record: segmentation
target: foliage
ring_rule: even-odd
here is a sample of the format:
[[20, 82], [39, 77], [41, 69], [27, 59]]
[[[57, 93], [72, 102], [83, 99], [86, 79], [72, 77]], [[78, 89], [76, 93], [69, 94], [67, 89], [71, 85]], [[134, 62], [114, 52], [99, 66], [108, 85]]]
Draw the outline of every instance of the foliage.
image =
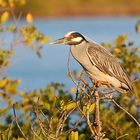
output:
[[[19, 90], [18, 86], [21, 82], [19, 79], [15, 80], [8, 77], [1, 77], [0, 82], [0, 98], [1, 102], [0, 115], [1, 119], [0, 124], [0, 136], [2, 140], [17, 140], [24, 140], [28, 139], [39, 140], [50, 139], [87, 140], [94, 139], [95, 135], [92, 131], [96, 124], [94, 122], [95, 101], [93, 97], [94, 95], [93, 91], [87, 78], [83, 72], [78, 73], [69, 71], [69, 76], [76, 83], [76, 89], [72, 88], [73, 95], [70, 91], [66, 90], [63, 84], [56, 83], [52, 83], [43, 89], [37, 89], [33, 91], [28, 91]], [[20, 15], [16, 9], [22, 6], [27, 2], [24, 0], [0, 0], [0, 6], [5, 9], [0, 18], [1, 23], [0, 28], [1, 35], [0, 44], [0, 66], [3, 71], [10, 65], [10, 61], [12, 57], [16, 52], [16, 47], [32, 48], [36, 52], [39, 57], [41, 56], [40, 51], [42, 45], [48, 42], [49, 38], [39, 32], [33, 24], [33, 18], [30, 12], [26, 16], [27, 25], [21, 26], [18, 25]], [[140, 66], [139, 48], [135, 46], [135, 42], [127, 42], [127, 35], [120, 35], [114, 42], [113, 44], [107, 43], [103, 43], [104, 47], [108, 48], [120, 61], [126, 70], [134, 81], [134, 93], [120, 94], [116, 93], [113, 97], [117, 103], [125, 108], [129, 112], [139, 121], [140, 113], [140, 83], [137, 79], [139, 78]], [[104, 93], [100, 93], [100, 113], [102, 125], [102, 138], [105, 140], [121, 139], [126, 140], [135, 140], [138, 135], [138, 129], [133, 119], [119, 108], [116, 105], [111, 98], [106, 97]], [[1, 37], [9, 35], [12, 35], [12, 39], [5, 45], [10, 46], [5, 49], [4, 48], [6, 40]], [[10, 19], [8, 18], [13, 18], [9, 25], [4, 24]], [[18, 98], [18, 102], [15, 102], [15, 98]]]

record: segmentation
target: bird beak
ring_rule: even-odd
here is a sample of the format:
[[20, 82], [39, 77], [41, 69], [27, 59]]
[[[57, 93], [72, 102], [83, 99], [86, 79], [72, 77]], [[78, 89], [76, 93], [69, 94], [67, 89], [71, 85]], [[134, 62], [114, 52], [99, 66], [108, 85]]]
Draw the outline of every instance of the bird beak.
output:
[[64, 38], [61, 38], [55, 41], [51, 42], [51, 44], [67, 44], [69, 42], [67, 38], [66, 37], [62, 37]]
[[53, 44], [65, 44], [66, 40], [65, 36], [64, 38], [61, 38], [50, 43]]

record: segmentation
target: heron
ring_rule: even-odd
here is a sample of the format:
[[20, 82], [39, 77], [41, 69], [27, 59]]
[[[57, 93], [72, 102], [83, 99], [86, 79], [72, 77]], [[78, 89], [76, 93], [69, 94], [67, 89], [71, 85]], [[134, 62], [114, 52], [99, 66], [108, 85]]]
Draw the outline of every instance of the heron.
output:
[[76, 60], [83, 68], [91, 80], [92, 81], [101, 85], [107, 85], [112, 87], [116, 90], [122, 93], [125, 93], [133, 90], [133, 86], [132, 83], [125, 70], [119, 62], [115, 56], [114, 56], [101, 45], [93, 41], [89, 41], [85, 36], [80, 33], [75, 31], [70, 31], [72, 32], [69, 32], [61, 38], [52, 42], [52, 44], [62, 44], [69, 45], [70, 47], [70, 51], [72, 55]]

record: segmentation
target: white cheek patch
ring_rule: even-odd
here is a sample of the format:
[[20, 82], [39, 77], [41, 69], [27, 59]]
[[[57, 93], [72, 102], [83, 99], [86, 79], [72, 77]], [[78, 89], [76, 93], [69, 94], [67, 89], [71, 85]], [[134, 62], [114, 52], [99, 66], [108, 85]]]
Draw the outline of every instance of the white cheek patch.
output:
[[82, 41], [82, 37], [77, 37], [70, 40], [76, 42], [81, 42]]

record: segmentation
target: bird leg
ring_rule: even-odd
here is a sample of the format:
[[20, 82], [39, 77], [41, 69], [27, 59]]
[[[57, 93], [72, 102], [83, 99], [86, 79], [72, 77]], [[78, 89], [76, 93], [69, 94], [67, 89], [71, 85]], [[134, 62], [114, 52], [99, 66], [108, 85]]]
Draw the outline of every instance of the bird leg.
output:
[[94, 91], [97, 90], [98, 87], [103, 86], [107, 88], [108, 88], [112, 85], [108, 83], [103, 81], [94, 81], [93, 91], [94, 89]]
[[102, 86], [101, 85], [105, 86], [109, 88], [111, 86], [108, 82], [100, 81], [98, 82], [98, 86]]
[[96, 91], [98, 87], [98, 82], [95, 80], [94, 79], [93, 91]]

